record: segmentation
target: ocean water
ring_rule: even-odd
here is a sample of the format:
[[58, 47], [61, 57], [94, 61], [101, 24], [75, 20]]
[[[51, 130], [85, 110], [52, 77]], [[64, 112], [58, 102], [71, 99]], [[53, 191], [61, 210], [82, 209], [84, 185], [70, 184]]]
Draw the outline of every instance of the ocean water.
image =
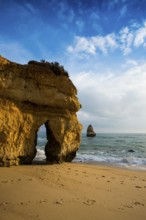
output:
[[[90, 163], [95, 164], [102, 164], [115, 166], [119, 166], [132, 169], [139, 169], [146, 170], [146, 134], [109, 134], [103, 133], [105, 134], [97, 134], [96, 137], [86, 137], [86, 134], [82, 134], [81, 144], [76, 157], [74, 160], [74, 162]], [[47, 142], [46, 137], [46, 135], [44, 131], [40, 131], [38, 135], [37, 150], [37, 155], [35, 159], [36, 160], [45, 160], [44, 150], [46, 142]]]

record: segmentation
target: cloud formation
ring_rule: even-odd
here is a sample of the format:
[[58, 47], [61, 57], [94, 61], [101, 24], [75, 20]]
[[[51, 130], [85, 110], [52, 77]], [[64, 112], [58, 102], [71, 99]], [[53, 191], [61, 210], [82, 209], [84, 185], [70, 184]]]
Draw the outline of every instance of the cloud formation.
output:
[[142, 46], [146, 47], [146, 21], [143, 26], [138, 29], [135, 34], [134, 45], [134, 46], [138, 47], [142, 45]]
[[88, 72], [82, 72], [71, 78], [78, 89], [79, 99], [83, 107], [82, 108], [78, 115], [80, 120], [84, 125], [84, 132], [88, 124], [92, 123], [96, 129], [97, 132], [146, 132], [145, 128], [146, 118], [145, 110], [146, 108], [146, 104], [145, 100], [146, 94], [146, 63], [139, 64], [133, 60], [126, 61], [129, 66], [125, 72], [120, 74], [115, 71], [111, 73], [99, 74]]
[[40, 60], [43, 59], [50, 61], [58, 61], [67, 69], [79, 92], [79, 97], [83, 108], [79, 113], [79, 117], [84, 126], [91, 123], [95, 124], [98, 131], [131, 131], [136, 128], [138, 132], [146, 130], [145, 105], [145, 96], [146, 78], [145, 71], [146, 67], [144, 63], [146, 48], [146, 15], [145, 11], [146, 5], [146, 0], [105, 0], [89, 0], [91, 1], [79, 0], [70, 1], [66, 0], [44, 0], [40, 1], [36, 0], [16, 0], [6, 1], [0, 0], [1, 11], [0, 16], [0, 54], [11, 60], [16, 62], [25, 63], [32, 59]]
[[146, 22], [143, 23], [140, 28], [139, 26], [133, 27], [135, 26], [126, 27], [122, 28], [117, 34], [115, 33], [108, 34], [104, 36], [96, 35], [97, 36], [88, 37], [76, 36], [73, 45], [69, 45], [67, 49], [68, 53], [81, 54], [87, 54], [94, 55], [100, 52], [105, 55], [108, 53], [117, 49], [122, 51], [123, 55], [126, 55], [132, 52], [133, 48], [142, 46], [144, 49], [146, 46]]

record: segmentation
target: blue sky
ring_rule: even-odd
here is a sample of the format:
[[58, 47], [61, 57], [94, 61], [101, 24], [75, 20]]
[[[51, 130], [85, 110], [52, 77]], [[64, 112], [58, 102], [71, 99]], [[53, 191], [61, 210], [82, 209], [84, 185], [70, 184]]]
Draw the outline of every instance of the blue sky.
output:
[[61, 0], [0, 0], [0, 54], [5, 57], [16, 62], [22, 63], [26, 63], [30, 60], [39, 60], [44, 59], [50, 61], [58, 61], [68, 70], [70, 77], [78, 89], [78, 96], [83, 108], [78, 114], [78, 118], [83, 125], [85, 131], [88, 124], [92, 124], [97, 132], [146, 132], [146, 68], [146, 0]]

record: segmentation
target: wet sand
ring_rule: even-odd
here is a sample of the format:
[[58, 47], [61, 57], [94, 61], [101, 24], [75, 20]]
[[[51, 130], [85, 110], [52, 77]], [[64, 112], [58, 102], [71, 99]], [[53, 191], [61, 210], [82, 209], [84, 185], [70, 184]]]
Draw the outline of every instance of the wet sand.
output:
[[135, 171], [118, 168], [102, 166], [69, 163], [65, 163], [60, 165], [36, 165], [4, 168], [0, 168], [0, 220], [45, 220], [49, 219], [54, 220], [84, 220], [108, 220], [106, 219], [115, 220], [146, 220], [146, 171]]

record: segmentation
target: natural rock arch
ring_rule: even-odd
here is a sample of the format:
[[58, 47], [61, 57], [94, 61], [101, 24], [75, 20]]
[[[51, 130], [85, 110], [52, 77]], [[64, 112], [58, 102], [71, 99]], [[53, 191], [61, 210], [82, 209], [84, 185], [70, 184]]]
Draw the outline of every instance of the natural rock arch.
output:
[[6, 166], [24, 164], [30, 164], [35, 156], [36, 154], [36, 149], [37, 131], [42, 124], [45, 124], [47, 132], [48, 143], [46, 144], [45, 151], [47, 162], [52, 163], [60, 163], [64, 161], [70, 161], [74, 158], [79, 147], [80, 141], [81, 126], [77, 118], [76, 113], [80, 108], [80, 104], [76, 96], [77, 90], [70, 80], [67, 74], [63, 72], [63, 67], [60, 71], [58, 64], [52, 67], [50, 63], [41, 63], [34, 61], [26, 65], [22, 65], [11, 62], [0, 56], [0, 166]]

